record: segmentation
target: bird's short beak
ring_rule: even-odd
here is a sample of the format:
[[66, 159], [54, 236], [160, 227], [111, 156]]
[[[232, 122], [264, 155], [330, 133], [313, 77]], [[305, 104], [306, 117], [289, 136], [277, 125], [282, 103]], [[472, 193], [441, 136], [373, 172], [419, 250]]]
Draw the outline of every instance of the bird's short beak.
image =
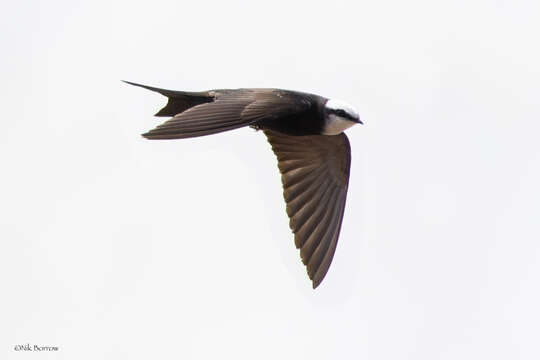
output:
[[358, 118], [356, 122], [363, 125], [363, 122], [359, 119]]

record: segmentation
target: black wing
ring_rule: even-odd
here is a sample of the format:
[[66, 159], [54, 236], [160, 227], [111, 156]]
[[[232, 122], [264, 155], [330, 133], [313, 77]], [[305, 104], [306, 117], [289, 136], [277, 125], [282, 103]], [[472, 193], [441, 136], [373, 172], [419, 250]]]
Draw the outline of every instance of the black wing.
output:
[[350, 165], [350, 146], [346, 135], [326, 136], [317, 135], [309, 136], [288, 136], [275, 131], [265, 130], [266, 135], [278, 160], [278, 166], [281, 172], [287, 213], [290, 219], [290, 226], [295, 235], [295, 246], [300, 249], [301, 259], [306, 266], [308, 274], [313, 283], [313, 288], [317, 287], [326, 275], [334, 255], [340, 231], [345, 206], [348, 184]]
[[[283, 117], [298, 115], [310, 109], [312, 105], [310, 101], [299, 96], [292, 96], [288, 93], [275, 89], [240, 89], [236, 90], [216, 90], [200, 93], [172, 92], [178, 96], [182, 96], [187, 99], [196, 96], [192, 94], [207, 94], [209, 100], [190, 107], [175, 115], [169, 120], [143, 135], [149, 139], [180, 139], [208, 135], [255, 124], [261, 121], [269, 121]], [[171, 94], [171, 90], [165, 90], [134, 84], [159, 92], [167, 96]], [[159, 114], [169, 107], [168, 105], [157, 114]]]

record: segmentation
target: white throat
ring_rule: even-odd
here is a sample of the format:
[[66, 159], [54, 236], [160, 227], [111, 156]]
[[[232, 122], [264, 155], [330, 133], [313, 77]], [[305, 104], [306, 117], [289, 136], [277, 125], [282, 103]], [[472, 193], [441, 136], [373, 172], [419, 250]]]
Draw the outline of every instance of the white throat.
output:
[[[334, 99], [329, 99], [325, 105], [326, 111], [325, 118], [325, 122], [322, 130], [322, 134], [327, 135], [337, 135], [354, 125], [359, 121], [359, 117], [357, 111], [350, 105], [340, 100]], [[356, 120], [356, 122], [352, 120], [352, 119]]]
[[322, 130], [322, 135], [337, 135], [341, 133], [355, 124], [354, 122], [345, 119], [333, 114], [329, 114], [325, 119], [325, 123]]

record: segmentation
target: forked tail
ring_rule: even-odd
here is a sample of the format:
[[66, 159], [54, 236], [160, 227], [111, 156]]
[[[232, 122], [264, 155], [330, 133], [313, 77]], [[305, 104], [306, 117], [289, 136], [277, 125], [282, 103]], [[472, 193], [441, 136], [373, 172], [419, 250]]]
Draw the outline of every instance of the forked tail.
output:
[[207, 92], [187, 92], [170, 90], [157, 88], [136, 83], [123, 80], [125, 83], [147, 89], [162, 94], [168, 98], [168, 102], [165, 107], [156, 113], [155, 116], [174, 116], [192, 107], [197, 105], [214, 101], [214, 98]]
[[249, 110], [249, 105], [254, 102], [254, 96], [252, 91], [244, 90], [223, 90], [207, 92], [186, 92], [161, 89], [125, 81], [127, 83], [154, 91], [168, 97], [168, 104], [155, 115], [158, 116], [173, 116], [169, 120], [143, 135], [147, 139], [176, 139], [196, 137], [213, 134], [246, 126], [254, 123], [257, 119], [257, 108]]

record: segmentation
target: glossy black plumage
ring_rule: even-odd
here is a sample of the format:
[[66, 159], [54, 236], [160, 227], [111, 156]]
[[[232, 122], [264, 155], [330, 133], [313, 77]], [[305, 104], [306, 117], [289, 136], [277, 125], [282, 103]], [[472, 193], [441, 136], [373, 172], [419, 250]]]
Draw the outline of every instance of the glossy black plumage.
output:
[[225, 89], [200, 92], [184, 92], [167, 90], [131, 83], [159, 93], [169, 98], [168, 104], [155, 115], [167, 115], [173, 117], [142, 136], [151, 139], [180, 139], [208, 135], [247, 126], [263, 130], [278, 159], [278, 166], [281, 173], [290, 226], [295, 235], [295, 242], [314, 288], [318, 286], [326, 274], [333, 258], [338, 240], [346, 201], [350, 164], [350, 145], [344, 133], [332, 136], [322, 135], [325, 122], [325, 105], [327, 99], [316, 95], [277, 89]]

